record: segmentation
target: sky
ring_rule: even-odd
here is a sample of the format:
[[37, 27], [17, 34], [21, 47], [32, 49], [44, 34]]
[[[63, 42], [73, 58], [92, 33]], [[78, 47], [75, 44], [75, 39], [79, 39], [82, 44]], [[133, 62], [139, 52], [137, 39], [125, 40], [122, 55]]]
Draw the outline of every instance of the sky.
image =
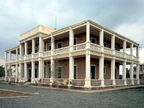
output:
[[[39, 24], [42, 24], [50, 27], [59, 29], [63, 27], [89, 19], [94, 21], [99, 24], [125, 36], [139, 43], [141, 47], [144, 46], [144, 0], [0, 0], [0, 56], [4, 56], [4, 51], [10, 48], [17, 46], [19, 43], [19, 35], [25, 32]], [[57, 23], [55, 25], [55, 19], [57, 19]]]

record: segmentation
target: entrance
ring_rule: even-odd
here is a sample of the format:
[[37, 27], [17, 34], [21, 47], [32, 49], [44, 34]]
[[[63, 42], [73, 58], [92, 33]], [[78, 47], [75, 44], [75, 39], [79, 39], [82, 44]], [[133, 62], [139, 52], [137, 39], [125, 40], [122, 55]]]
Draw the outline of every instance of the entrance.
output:
[[95, 79], [96, 77], [96, 67], [97, 66], [93, 65], [91, 67], [91, 79]]
[[31, 82], [31, 69], [28, 69], [28, 82]]

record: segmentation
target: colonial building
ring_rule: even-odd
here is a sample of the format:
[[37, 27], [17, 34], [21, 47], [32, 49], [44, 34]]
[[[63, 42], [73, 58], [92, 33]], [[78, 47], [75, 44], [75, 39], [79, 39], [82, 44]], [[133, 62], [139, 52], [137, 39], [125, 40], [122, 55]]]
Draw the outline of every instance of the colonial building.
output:
[[[9, 80], [17, 82], [27, 82], [34, 83], [37, 81], [41, 84], [55, 86], [55, 85], [71, 87], [80, 87], [89, 88], [96, 87], [119, 86], [139, 84], [139, 44], [127, 38], [104, 27], [92, 21], [88, 20], [57, 30], [54, 30], [48, 27], [40, 25], [20, 35], [20, 44], [14, 48], [10, 49], [6, 51], [6, 65], [5, 69], [6, 71], [5, 76], [6, 74], [5, 80]], [[130, 65], [130, 77], [128, 80], [126, 77], [126, 65]], [[136, 65], [136, 78], [133, 77], [133, 65]], [[122, 77], [121, 79], [120, 75], [119, 66], [121, 65], [123, 66]], [[11, 75], [11, 69], [13, 66], [15, 69], [15, 75]], [[137, 52], [134, 55], [133, 49]], [[127, 48], [130, 53], [127, 53]]]

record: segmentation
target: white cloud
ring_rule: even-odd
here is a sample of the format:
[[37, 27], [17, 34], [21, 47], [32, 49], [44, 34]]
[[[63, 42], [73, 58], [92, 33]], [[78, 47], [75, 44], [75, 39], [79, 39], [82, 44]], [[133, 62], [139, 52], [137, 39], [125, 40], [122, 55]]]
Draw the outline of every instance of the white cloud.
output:
[[133, 40], [137, 42], [139, 42], [143, 47], [144, 42], [143, 44], [144, 38], [144, 26], [142, 22], [135, 22], [133, 23], [126, 23], [119, 25], [116, 29], [115, 27], [115, 31]]

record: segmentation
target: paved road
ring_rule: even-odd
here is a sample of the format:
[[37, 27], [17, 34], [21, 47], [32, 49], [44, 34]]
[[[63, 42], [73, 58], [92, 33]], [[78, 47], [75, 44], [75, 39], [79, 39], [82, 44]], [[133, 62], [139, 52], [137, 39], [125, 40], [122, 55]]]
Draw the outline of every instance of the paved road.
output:
[[[110, 92], [98, 93], [89, 93], [91, 94], [85, 93], [71, 92], [65, 91], [53, 90], [41, 88], [38, 88], [40, 95], [36, 96], [29, 97], [11, 98], [6, 98], [0, 99], [0, 108], [137, 108], [143, 108], [144, 104], [144, 88], [133, 89], [114, 91]], [[9, 89], [24, 92], [29, 92], [34, 93], [36, 90], [37, 89], [33, 87], [19, 86], [13, 85], [9, 85], [0, 81], [0, 88], [5, 89]]]

